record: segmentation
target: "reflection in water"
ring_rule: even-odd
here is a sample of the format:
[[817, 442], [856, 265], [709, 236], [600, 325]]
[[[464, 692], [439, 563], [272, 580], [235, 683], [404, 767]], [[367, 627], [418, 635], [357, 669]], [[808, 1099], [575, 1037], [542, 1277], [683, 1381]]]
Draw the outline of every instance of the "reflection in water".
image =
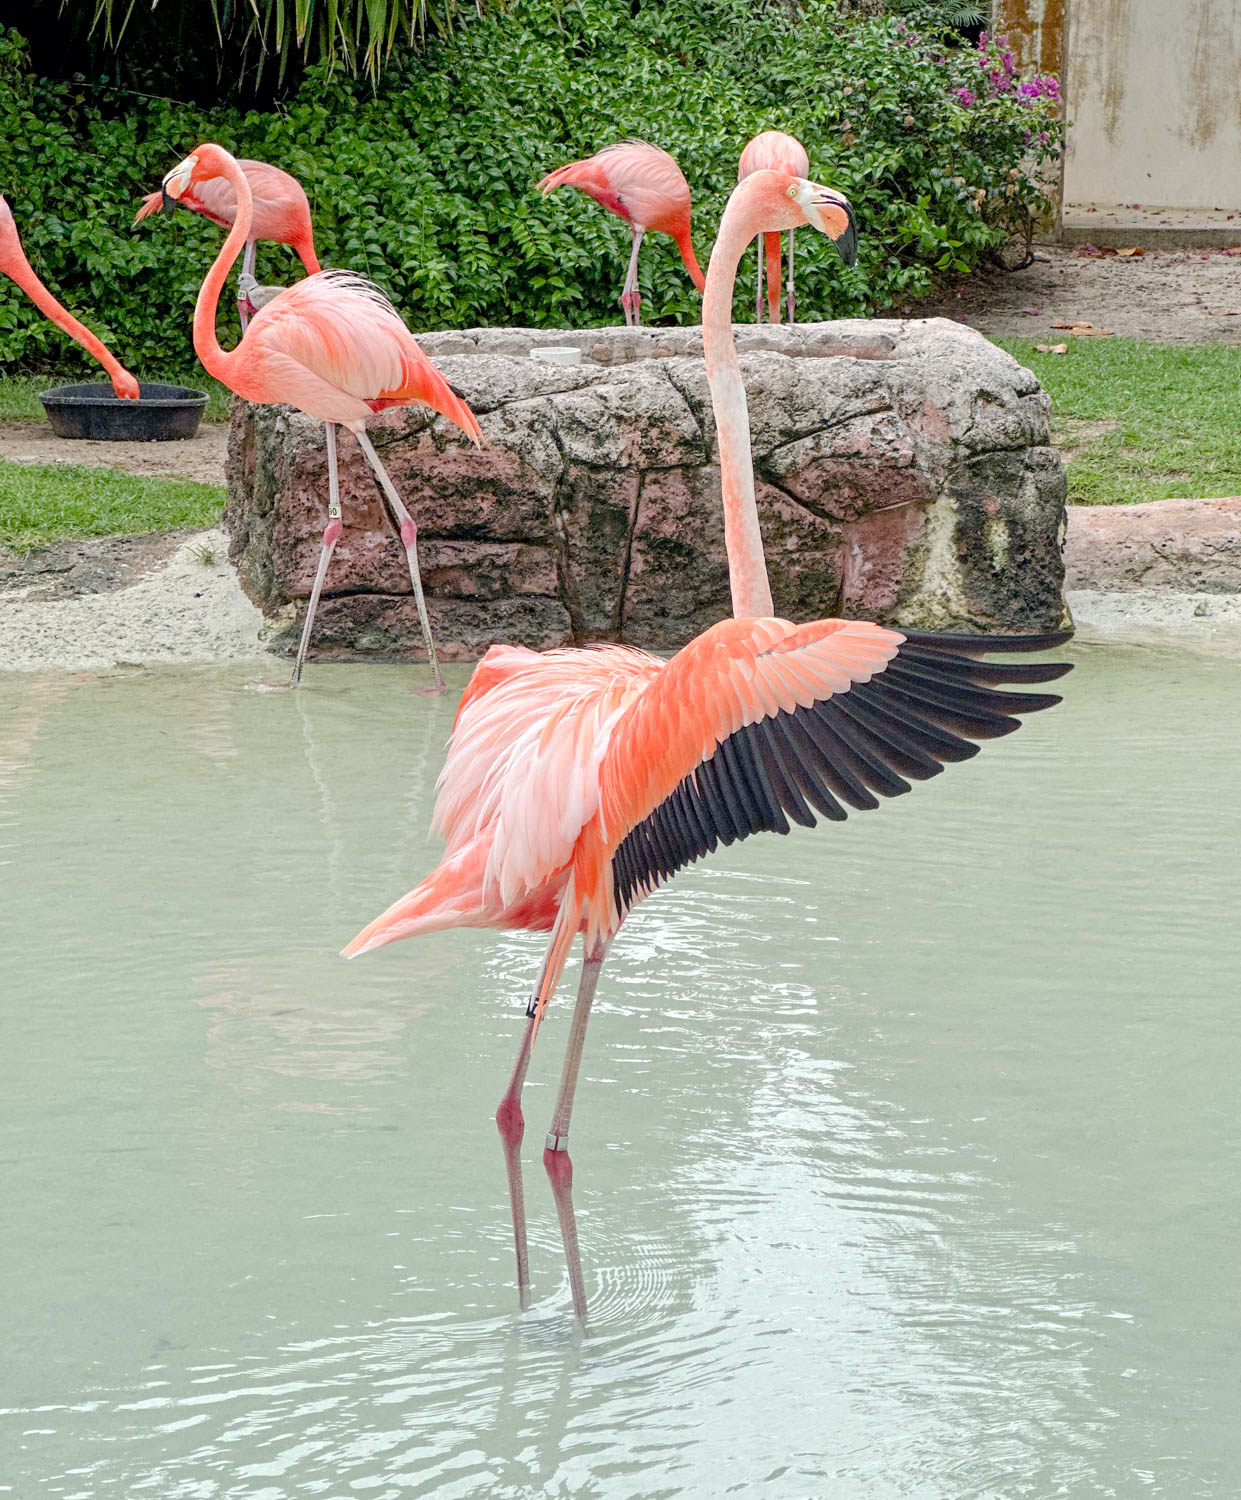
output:
[[[1231, 1496], [1241, 1455], [1231, 1398], [1238, 1324], [1231, 1255], [1241, 1181], [1235, 1114], [1235, 989], [1240, 815], [1232, 794], [1241, 666], [1156, 652], [1086, 651], [1057, 723], [1035, 723], [958, 776], [843, 826], [743, 845], [688, 873], [640, 910], [615, 943], [588, 1040], [575, 1132], [575, 1193], [594, 1321], [586, 1338], [572, 1327], [556, 1222], [536, 1149], [552, 1106], [570, 1005], [549, 1012], [527, 1089], [527, 1171], [535, 1308], [516, 1315], [503, 1167], [491, 1115], [506, 1079], [544, 943], [520, 934], [446, 933], [344, 964], [339, 944], [438, 857], [424, 835], [452, 705], [414, 697], [404, 673], [322, 667], [301, 695], [247, 694], [242, 668], [0, 682], [6, 865], [0, 1111], [6, 1224], [0, 1273], [0, 1492], [26, 1497], [572, 1496], [968, 1497]], [[1177, 728], [1207, 708], [1219, 733], [1186, 758]], [[1152, 770], [1176, 767], [1176, 799], [1151, 796]]]

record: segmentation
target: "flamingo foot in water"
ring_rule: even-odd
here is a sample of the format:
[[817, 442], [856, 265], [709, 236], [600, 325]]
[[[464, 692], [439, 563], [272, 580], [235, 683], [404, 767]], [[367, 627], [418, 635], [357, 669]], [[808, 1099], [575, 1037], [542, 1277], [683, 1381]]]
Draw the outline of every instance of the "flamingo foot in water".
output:
[[572, 1202], [572, 1165], [567, 1146], [567, 1134], [550, 1133], [542, 1160], [552, 1188], [564, 1247], [574, 1312], [583, 1327], [587, 1320], [587, 1307], [575, 1215]]

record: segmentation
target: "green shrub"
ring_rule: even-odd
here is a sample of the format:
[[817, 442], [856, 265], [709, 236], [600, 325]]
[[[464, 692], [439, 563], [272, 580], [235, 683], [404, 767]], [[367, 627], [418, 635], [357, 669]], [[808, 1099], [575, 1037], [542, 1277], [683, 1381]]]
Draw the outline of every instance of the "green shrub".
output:
[[[217, 139], [240, 155], [273, 161], [298, 175], [310, 196], [322, 261], [363, 270], [388, 290], [415, 330], [485, 324], [575, 325], [614, 322], [629, 240], [625, 227], [580, 194], [564, 190], [544, 200], [533, 188], [542, 172], [617, 139], [642, 136], [673, 151], [695, 191], [695, 239], [703, 265], [746, 139], [763, 128], [789, 129], [807, 144], [814, 176], [849, 193], [862, 233], [859, 265], [846, 270], [823, 236], [799, 235], [798, 283], [804, 317], [856, 315], [900, 305], [928, 291], [937, 276], [968, 272], [1008, 230], [988, 219], [989, 204], [1023, 212], [1042, 206], [1029, 152], [1055, 152], [1060, 138], [1050, 99], [984, 88], [989, 57], [934, 29], [917, 34], [898, 18], [842, 18], [830, 0], [808, 0], [800, 12], [730, 0], [668, 0], [636, 9], [629, 0], [516, 0], [389, 69], [379, 89], [313, 69], [287, 105], [270, 113], [204, 112], [156, 98], [117, 95], [32, 77], [15, 32], [0, 33], [0, 177], [35, 265], [61, 297], [144, 376], [188, 368], [193, 300], [221, 231], [187, 212], [129, 227], [138, 201], [199, 139]], [[0, 283], [0, 365], [81, 370], [84, 361], [17, 293]], [[701, 305], [668, 239], [653, 235], [644, 247], [641, 270], [645, 321], [697, 321]], [[288, 281], [298, 272], [291, 251], [261, 247], [259, 278]], [[743, 318], [752, 295], [744, 277], [736, 307]]]

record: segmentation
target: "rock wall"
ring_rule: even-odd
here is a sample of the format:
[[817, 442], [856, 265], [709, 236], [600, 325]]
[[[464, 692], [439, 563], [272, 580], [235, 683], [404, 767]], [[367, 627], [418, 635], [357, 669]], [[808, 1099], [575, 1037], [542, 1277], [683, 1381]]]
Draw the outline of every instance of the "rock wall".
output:
[[[669, 651], [729, 612], [714, 426], [698, 328], [572, 332], [501, 329], [420, 335], [420, 343], [477, 412], [488, 445], [478, 452], [451, 425], [418, 408], [385, 413], [370, 424], [371, 437], [418, 523], [423, 576], [436, 635], [446, 659], [472, 659], [497, 639], [538, 647], [617, 639]], [[928, 628], [1035, 629], [1058, 625], [1063, 617], [1061, 545], [1066, 487], [1058, 455], [1048, 445], [1048, 402], [1032, 374], [978, 334], [951, 321], [859, 321], [736, 330], [749, 403], [760, 514], [776, 610], [796, 620], [841, 614]], [[322, 427], [295, 411], [235, 403], [230, 434], [228, 527], [232, 556], [252, 597], [270, 614], [309, 595], [326, 511], [327, 479]], [[403, 552], [364, 458], [347, 432], [339, 439], [345, 527], [328, 576], [311, 649], [319, 655], [398, 658], [418, 655], [419, 634]], [[569, 367], [533, 359], [532, 347], [577, 345], [584, 362]]]

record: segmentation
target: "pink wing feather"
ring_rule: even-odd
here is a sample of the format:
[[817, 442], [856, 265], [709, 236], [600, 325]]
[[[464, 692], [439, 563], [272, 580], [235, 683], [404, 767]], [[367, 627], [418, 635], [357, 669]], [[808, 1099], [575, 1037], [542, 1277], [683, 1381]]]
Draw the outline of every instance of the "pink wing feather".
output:
[[473, 413], [421, 349], [392, 305], [376, 286], [354, 273], [334, 270], [315, 274], [284, 290], [257, 312], [237, 353], [247, 356], [255, 374], [260, 375], [268, 401], [284, 401], [325, 420], [355, 424], [385, 406], [426, 404], [459, 425], [476, 443], [482, 436]]

